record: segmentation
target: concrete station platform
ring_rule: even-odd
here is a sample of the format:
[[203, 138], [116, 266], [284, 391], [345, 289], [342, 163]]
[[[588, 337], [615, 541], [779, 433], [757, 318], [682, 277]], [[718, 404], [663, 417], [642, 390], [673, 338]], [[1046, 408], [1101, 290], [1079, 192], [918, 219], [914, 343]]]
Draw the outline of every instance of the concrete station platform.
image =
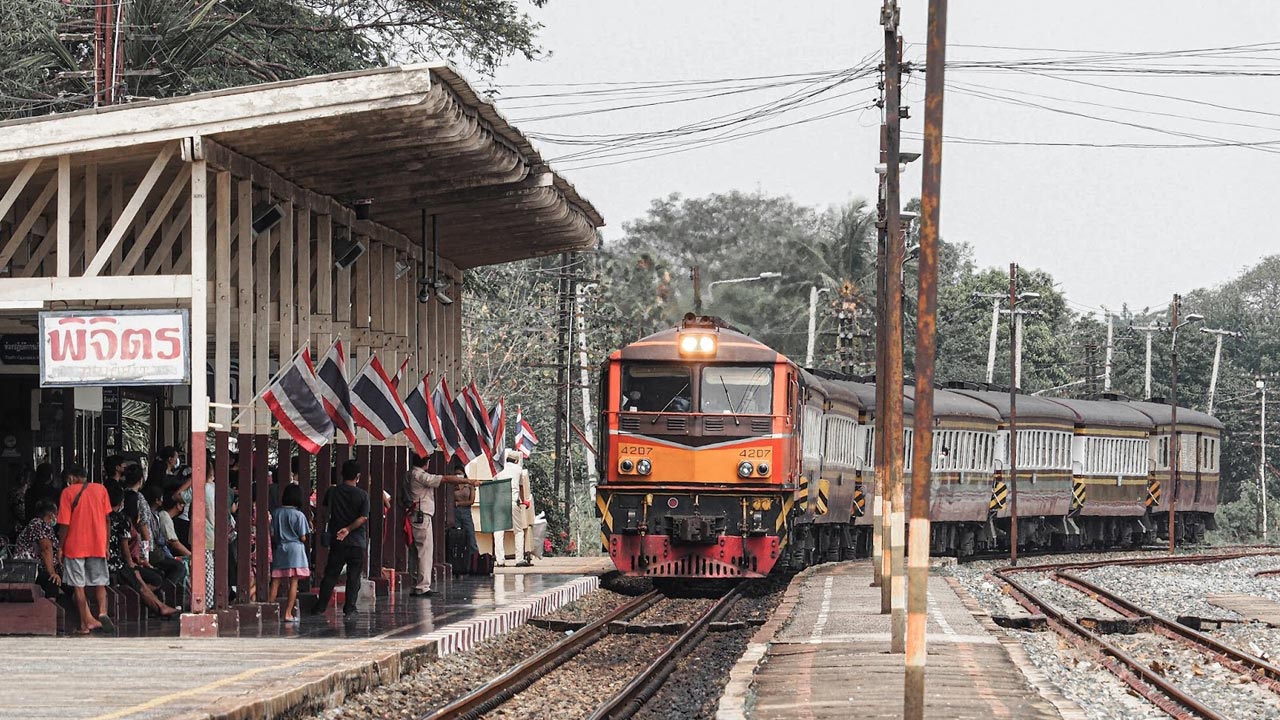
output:
[[[841, 718], [898, 718], [902, 717], [904, 656], [890, 653], [890, 618], [880, 613], [880, 590], [870, 586], [873, 571], [868, 560], [819, 566], [795, 577], [774, 617], [756, 635], [733, 671], [719, 710], [719, 720], [751, 720]], [[947, 578], [932, 574], [929, 580], [928, 660], [926, 672], [926, 715], [934, 718], [1017, 719], [1084, 718], [1075, 705], [1050, 689], [1022, 651], [1016, 639], [1004, 635], [984, 613]]]
[[0, 656], [5, 658], [0, 691], [0, 718], [64, 720], [89, 717], [97, 720], [179, 718], [186, 720], [271, 718], [304, 708], [326, 707], [371, 686], [395, 680], [440, 655], [465, 650], [536, 615], [547, 613], [599, 587], [599, 575], [543, 572], [455, 578], [436, 598], [411, 598], [404, 594], [379, 598], [376, 609], [345, 618], [341, 615], [304, 616], [301, 624], [268, 627], [255, 637], [177, 638], [175, 622], [147, 625], [169, 635], [130, 637], [0, 637]]

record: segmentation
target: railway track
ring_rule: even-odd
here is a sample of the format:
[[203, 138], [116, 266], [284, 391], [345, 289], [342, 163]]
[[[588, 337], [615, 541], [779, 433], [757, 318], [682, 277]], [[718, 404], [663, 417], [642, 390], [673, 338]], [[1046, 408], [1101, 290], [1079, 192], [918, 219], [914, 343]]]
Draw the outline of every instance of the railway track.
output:
[[[640, 616], [664, 600], [662, 592], [654, 590], [627, 602], [467, 694], [423, 716], [418, 720], [477, 719], [515, 699], [535, 682], [608, 636], [616, 627]], [[645, 666], [614, 695], [604, 700], [590, 716], [594, 720], [618, 720], [631, 717], [660, 689], [679, 661], [704, 638], [714, 624], [725, 616], [740, 597], [740, 584], [715, 601], [695, 618], [661, 653]]]
[[1261, 554], [1275, 554], [1273, 550], [1176, 557], [1116, 559], [1062, 564], [1003, 568], [993, 573], [1010, 587], [1014, 598], [1027, 609], [1045, 615], [1050, 627], [1064, 637], [1097, 650], [1102, 664], [1140, 695], [1175, 718], [1206, 718], [1210, 720], [1231, 720], [1229, 716], [1216, 711], [1164, 677], [1164, 673], [1147, 662], [1127, 652], [1102, 634], [1080, 623], [1038, 596], [1015, 576], [1021, 573], [1041, 572], [1057, 583], [1080, 592], [1125, 618], [1149, 621], [1155, 633], [1205, 656], [1280, 696], [1280, 668], [1265, 661], [1138, 605], [1077, 575], [1073, 572], [1113, 565], [1202, 564]]

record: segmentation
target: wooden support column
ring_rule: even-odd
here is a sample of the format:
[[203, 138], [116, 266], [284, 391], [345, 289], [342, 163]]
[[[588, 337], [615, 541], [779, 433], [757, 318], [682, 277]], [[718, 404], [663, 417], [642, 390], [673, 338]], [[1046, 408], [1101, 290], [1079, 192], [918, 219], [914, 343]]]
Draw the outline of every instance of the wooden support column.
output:
[[[352, 333], [356, 357], [356, 372], [360, 371], [371, 358], [370, 301], [370, 269], [378, 264], [379, 250], [364, 236], [359, 238], [369, 249], [352, 267], [354, 288], [353, 301]], [[371, 447], [372, 437], [368, 431], [362, 429], [357, 432], [357, 444], [355, 456], [363, 471], [360, 486], [370, 494], [369, 536], [371, 548], [377, 541], [375, 518], [381, 519], [381, 496], [375, 497], [372, 488], [373, 468], [371, 462]]]
[[[278, 368], [290, 362], [298, 348], [295, 344], [295, 309], [294, 250], [296, 246], [294, 204], [290, 201], [280, 202], [283, 218], [280, 224], [273, 232], [273, 239], [278, 248], [277, 323], [277, 348]], [[277, 431], [277, 476], [276, 501], [289, 481], [293, 458], [294, 443], [286, 431], [281, 429]]]
[[[269, 583], [269, 562], [266, 547], [269, 540], [269, 443], [272, 421], [270, 413], [261, 402], [254, 402], [256, 434], [253, 461], [253, 473], [256, 480], [256, 490], [253, 497], [255, 508], [253, 526], [256, 530], [257, 544], [255, 571], [256, 586], [255, 601], [265, 602]], [[271, 291], [271, 268], [273, 235], [279, 231], [279, 227], [257, 238], [254, 250], [255, 261], [252, 269], [255, 307], [254, 324], [254, 359], [253, 363], [254, 393], [270, 378], [270, 333], [272, 317], [270, 305]]]
[[[398, 355], [387, 345], [386, 316], [391, 310], [385, 301], [388, 282], [387, 265], [388, 255], [394, 260], [394, 250], [381, 243], [374, 245], [370, 240], [368, 304], [370, 316], [370, 348], [377, 353], [388, 375], [393, 376], [399, 366]], [[385, 487], [385, 457], [390, 447], [396, 442], [396, 438], [388, 438], [371, 447], [367, 466], [371, 504], [369, 544], [371, 576], [381, 578], [386, 537], [383, 507], [383, 494]]]
[[254, 376], [255, 354], [254, 350], [255, 334], [254, 252], [256, 241], [252, 228], [253, 188], [251, 180], [245, 179], [237, 182], [237, 221], [239, 238], [237, 253], [238, 390], [238, 404], [239, 426], [237, 430], [238, 445], [237, 532], [237, 601], [242, 604], [250, 602], [253, 571], [250, 560], [253, 522], [253, 462], [255, 447], [256, 415], [251, 405], [256, 391]]
[[214, 398], [219, 405], [214, 414], [218, 426], [215, 430], [215, 493], [214, 504], [215, 532], [214, 565], [216, 570], [213, 607], [218, 610], [226, 609], [229, 603], [230, 565], [230, 471], [229, 442], [232, 416], [231, 371], [231, 313], [234, 301], [231, 282], [232, 178], [230, 171], [218, 171], [215, 176], [214, 345]]
[[[327, 349], [327, 345], [321, 346], [312, 340], [311, 269], [312, 262], [311, 235], [311, 210], [305, 206], [299, 206], [295, 221], [295, 248], [294, 255], [296, 263], [295, 290], [294, 303], [296, 307], [295, 318], [295, 341], [297, 345], [310, 344], [311, 357], [317, 360]], [[310, 497], [313, 489], [311, 463], [313, 456], [298, 445], [297, 450], [298, 463], [296, 480], [301, 489], [304, 501]]]
[[98, 232], [101, 222], [99, 214], [99, 194], [97, 165], [89, 162], [84, 169], [84, 226], [83, 253], [75, 258], [74, 269], [82, 272], [85, 261], [96, 254], [98, 243]]
[[56, 276], [61, 277], [70, 277], [71, 217], [72, 183], [70, 159], [70, 155], [59, 155], [58, 160], [58, 166], [57, 177], [58, 181], [56, 227]]
[[[207, 581], [207, 567], [212, 559], [206, 529], [206, 515], [211, 509], [206, 507], [208, 406], [207, 377], [208, 300], [207, 185], [207, 162], [198, 155], [190, 163], [190, 204], [191, 208], [190, 237], [192, 250], [191, 343], [190, 421], [191, 427], [190, 455], [192, 468], [192, 501], [190, 510], [192, 563], [191, 568], [191, 611], [204, 614], [208, 608], [208, 595], [212, 590]], [[193, 138], [190, 142], [198, 144], [201, 139]], [[184, 619], [183, 628], [189, 625]]]

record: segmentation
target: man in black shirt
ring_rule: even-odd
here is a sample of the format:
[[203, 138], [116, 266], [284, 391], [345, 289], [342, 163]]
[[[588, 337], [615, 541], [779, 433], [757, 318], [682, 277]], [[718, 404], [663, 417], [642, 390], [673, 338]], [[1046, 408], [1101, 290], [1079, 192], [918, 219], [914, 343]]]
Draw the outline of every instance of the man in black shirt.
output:
[[328, 605], [338, 578], [345, 566], [347, 577], [344, 613], [349, 615], [355, 612], [366, 557], [367, 535], [366, 527], [370, 510], [369, 494], [357, 486], [361, 473], [361, 465], [353, 458], [342, 465], [342, 484], [331, 488], [323, 501], [329, 509], [329, 553], [316, 605], [310, 610], [313, 615], [324, 612]]

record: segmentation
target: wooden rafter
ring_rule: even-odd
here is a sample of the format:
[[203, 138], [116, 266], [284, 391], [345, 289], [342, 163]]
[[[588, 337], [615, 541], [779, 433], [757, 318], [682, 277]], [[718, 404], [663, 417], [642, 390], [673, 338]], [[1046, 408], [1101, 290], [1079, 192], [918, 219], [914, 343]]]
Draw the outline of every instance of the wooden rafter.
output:
[[91, 262], [86, 268], [85, 277], [96, 276], [104, 267], [121, 241], [176, 150], [178, 144], [170, 142], [164, 144], [137, 188]]

